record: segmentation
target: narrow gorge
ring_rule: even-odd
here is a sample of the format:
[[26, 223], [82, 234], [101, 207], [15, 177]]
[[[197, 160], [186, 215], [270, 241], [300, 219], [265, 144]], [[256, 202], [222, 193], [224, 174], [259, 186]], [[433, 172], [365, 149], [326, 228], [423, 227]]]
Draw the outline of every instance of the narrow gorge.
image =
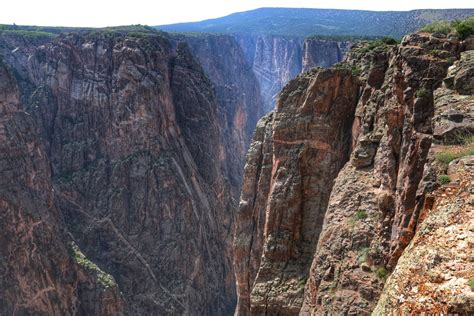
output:
[[264, 112], [266, 113], [274, 109], [278, 95], [285, 85], [299, 74], [315, 67], [329, 67], [336, 63], [341, 61], [349, 49], [352, 43], [351, 41], [341, 41], [326, 39], [296, 37], [272, 35], [241, 35], [237, 34], [235, 36], [241, 47], [259, 83], [264, 106]]
[[474, 313], [474, 181], [474, 35], [422, 30], [397, 39], [375, 39], [246, 33], [242, 32], [212, 33], [164, 32], [142, 25], [101, 28], [41, 28], [0, 25], [0, 315], [375, 315], [448, 314], [469, 315]]

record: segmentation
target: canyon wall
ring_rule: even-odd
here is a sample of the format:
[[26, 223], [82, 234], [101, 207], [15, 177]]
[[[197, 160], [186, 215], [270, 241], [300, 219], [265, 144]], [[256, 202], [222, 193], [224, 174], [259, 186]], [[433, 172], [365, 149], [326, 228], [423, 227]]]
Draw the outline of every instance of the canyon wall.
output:
[[343, 60], [346, 54], [354, 43], [353, 41], [338, 41], [313, 38], [309, 38], [304, 41], [303, 47], [302, 70], [304, 72], [308, 71], [312, 68], [317, 67], [327, 68]]
[[13, 71], [0, 60], [0, 169], [2, 173], [0, 180], [0, 244], [0, 313], [6, 315], [71, 315], [80, 314], [121, 315], [123, 311], [123, 298], [113, 277], [102, 270], [94, 263], [84, 256], [80, 249], [64, 229], [65, 224], [55, 196], [46, 149], [40, 138], [35, 121], [20, 98], [20, 88]]
[[[472, 297], [469, 283], [473, 276], [468, 261], [469, 248], [467, 227], [472, 220], [472, 190], [468, 189], [474, 130], [472, 91], [472, 50], [472, 39], [461, 42], [456, 38], [440, 34], [418, 33], [404, 38], [401, 45], [380, 45], [376, 47], [361, 42], [351, 50], [345, 62], [334, 69], [311, 71], [290, 82], [282, 91], [276, 109], [259, 122], [248, 156], [236, 226], [234, 263], [237, 283], [238, 303], [236, 314], [322, 315], [329, 314], [380, 315], [424, 310], [447, 313], [472, 313]], [[464, 160], [454, 160], [448, 169], [442, 158], [445, 152], [460, 153], [453, 158], [465, 156]], [[429, 250], [429, 244], [445, 233], [446, 243], [438, 242]], [[440, 185], [451, 180], [451, 189]], [[454, 210], [459, 210], [460, 219], [454, 216]]]
[[237, 314], [274, 314], [289, 315], [297, 313], [302, 303], [302, 294], [304, 286], [301, 282], [306, 277], [321, 227], [333, 180], [348, 157], [350, 145], [350, 131], [358, 94], [358, 83], [348, 70], [316, 70], [300, 76], [288, 84], [282, 92], [276, 110], [271, 115], [263, 119], [257, 128], [253, 144], [249, 152], [237, 221], [234, 259], [239, 297]]
[[[53, 39], [7, 34], [1, 35], [0, 48], [10, 81], [2, 86], [2, 123], [6, 124], [4, 137], [13, 141], [2, 145], [2, 170], [12, 170], [2, 189], [2, 212], [6, 246], [1, 250], [7, 266], [2, 266], [2, 276], [9, 276], [2, 288], [9, 290], [0, 294], [1, 312], [22, 311], [35, 314], [230, 314], [235, 308], [235, 283], [231, 260], [233, 220], [240, 187], [245, 152], [255, 123], [261, 110], [258, 86], [240, 51], [233, 40], [225, 37], [207, 39], [218, 51], [200, 52], [197, 48], [160, 33], [106, 30], [76, 34], [61, 34]], [[205, 59], [217, 61], [219, 56], [226, 59], [219, 64], [204, 63]]]
[[203, 68], [206, 75], [212, 82], [218, 104], [218, 119], [226, 138], [227, 154], [228, 166], [232, 169], [230, 173], [233, 186], [238, 189], [234, 196], [239, 195], [245, 160], [245, 154], [250, 144], [254, 129], [263, 112], [262, 101], [259, 84], [243, 51], [236, 41], [234, 37], [227, 35], [213, 35], [189, 36], [176, 34], [172, 36], [175, 43], [184, 42], [188, 43], [193, 55]]
[[276, 102], [276, 97], [285, 85], [303, 71], [307, 71], [315, 67], [328, 67], [342, 60], [351, 43], [347, 41], [321, 40], [309, 38], [305, 39], [297, 37], [272, 35], [236, 35], [236, 38], [243, 50], [246, 57], [247, 61], [252, 67], [259, 84], [264, 104], [264, 111], [266, 113], [274, 109]]

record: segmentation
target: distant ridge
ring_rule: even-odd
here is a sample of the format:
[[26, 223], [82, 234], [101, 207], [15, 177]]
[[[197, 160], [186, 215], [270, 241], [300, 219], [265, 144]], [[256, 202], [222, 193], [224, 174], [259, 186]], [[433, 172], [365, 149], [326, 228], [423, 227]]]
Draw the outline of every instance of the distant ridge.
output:
[[313, 35], [334, 36], [388, 36], [399, 37], [412, 32], [427, 24], [437, 20], [448, 20], [463, 19], [474, 15], [474, 9], [428, 9], [408, 11], [373, 11], [325, 9], [275, 8], [262, 8], [254, 10], [236, 13], [224, 17], [196, 22], [184, 23], [156, 26], [157, 29], [170, 32], [195, 32], [228, 33], [265, 34], [305, 37]]

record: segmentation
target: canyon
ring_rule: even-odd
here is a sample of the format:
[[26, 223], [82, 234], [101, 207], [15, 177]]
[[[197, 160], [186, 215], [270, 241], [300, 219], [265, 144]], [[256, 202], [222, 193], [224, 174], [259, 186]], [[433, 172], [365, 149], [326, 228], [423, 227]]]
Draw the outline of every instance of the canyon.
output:
[[252, 66], [253, 71], [259, 83], [260, 88], [263, 101], [263, 111], [266, 113], [274, 109], [277, 97], [280, 92], [285, 85], [303, 71], [307, 71], [315, 67], [328, 67], [341, 61], [353, 42], [348, 40], [342, 41], [327, 39], [292, 37], [273, 35], [242, 35], [236, 34], [235, 38], [240, 45], [247, 59], [248, 64]]
[[474, 313], [472, 248], [473, 244], [474, 168], [474, 37], [421, 31], [403, 37], [401, 43], [274, 34], [241, 34], [165, 33], [150, 27], [136, 26], [95, 29], [30, 29], [14, 27], [0, 30], [0, 315], [377, 315], [420, 313]]
[[472, 210], [474, 193], [472, 189], [472, 158], [474, 153], [473, 52], [473, 36], [462, 42], [456, 37], [421, 32], [404, 37], [400, 45], [358, 43], [350, 51], [344, 63], [328, 69], [314, 69], [297, 77], [282, 90], [276, 108], [259, 122], [248, 155], [236, 225], [234, 262], [238, 297], [236, 315], [385, 315], [417, 312], [471, 314], [474, 310], [472, 284], [474, 273], [472, 262]]

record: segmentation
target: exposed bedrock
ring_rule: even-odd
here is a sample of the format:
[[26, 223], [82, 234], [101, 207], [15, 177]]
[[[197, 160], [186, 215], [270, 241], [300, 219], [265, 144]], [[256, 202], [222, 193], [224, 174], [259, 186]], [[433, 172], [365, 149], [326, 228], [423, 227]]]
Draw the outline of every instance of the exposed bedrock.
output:
[[[472, 270], [468, 266], [468, 222], [472, 221], [472, 190], [468, 189], [471, 176], [472, 134], [472, 53], [465, 42], [440, 34], [417, 33], [405, 37], [400, 45], [381, 45], [373, 48], [361, 43], [352, 48], [344, 64], [328, 70], [313, 70], [290, 82], [283, 90], [276, 109], [259, 122], [247, 159], [234, 243], [238, 301], [236, 314], [321, 315], [334, 314], [373, 315], [429, 311], [435, 313], [472, 313], [472, 297], [468, 283], [472, 278]], [[447, 158], [443, 150], [460, 159], [448, 167], [440, 167]], [[436, 264], [431, 262], [434, 252], [428, 248], [430, 243], [441, 252]], [[454, 182], [451, 189], [438, 189], [443, 181]], [[451, 214], [456, 208], [460, 213], [458, 218]], [[434, 241], [437, 237], [447, 239], [439, 243]], [[464, 236], [455, 244], [453, 238]], [[441, 273], [444, 266], [450, 273]], [[430, 276], [432, 267], [437, 276]], [[421, 262], [412, 262], [416, 256]]]
[[[66, 252], [69, 238], [77, 251], [118, 285], [104, 292], [86, 297], [98, 308], [91, 314], [117, 313], [134, 314], [226, 314], [234, 312], [236, 298], [231, 246], [235, 211], [240, 190], [245, 153], [261, 109], [258, 85], [239, 48], [231, 37], [211, 37], [190, 45], [154, 32], [141, 34], [100, 31], [91, 33], [60, 35], [53, 39], [38, 40], [6, 34], [1, 36], [1, 52], [5, 63], [18, 80], [16, 97], [23, 108], [18, 111], [25, 119], [16, 125], [25, 153], [16, 150], [17, 142], [2, 144], [9, 155], [40, 155], [42, 159], [28, 176], [41, 183], [37, 185], [38, 195], [31, 193], [28, 200], [19, 196], [31, 190], [7, 188], [14, 198], [28, 205], [18, 205], [11, 201], [5, 216], [20, 216], [30, 224], [25, 224], [25, 237], [32, 249], [37, 249], [40, 257], [49, 258], [43, 266], [33, 264], [34, 257], [18, 266], [29, 272], [44, 269], [44, 275], [31, 275], [28, 282], [34, 290], [11, 287], [5, 299], [13, 305], [1, 304], [0, 312], [8, 312], [21, 302], [32, 300], [30, 313], [54, 314], [52, 299], [63, 307], [54, 310], [61, 314], [74, 314], [73, 308], [85, 299], [68, 287], [70, 293], [56, 299], [52, 287], [64, 292], [56, 282], [79, 282], [75, 274], [83, 273], [81, 288], [96, 286], [84, 272], [72, 267], [69, 276], [60, 276], [73, 265]], [[42, 239], [57, 241], [57, 256], [47, 255], [53, 250], [34, 241], [36, 229], [48, 229], [52, 231], [40, 235]], [[36, 213], [26, 207], [34, 207], [48, 209], [42, 224], [40, 214], [29, 218], [18, 211]], [[9, 168], [23, 170], [21, 159], [8, 158]], [[18, 247], [13, 238], [6, 247]], [[116, 310], [107, 308], [117, 300]], [[11, 93], [8, 85], [0, 93]]]
[[236, 35], [237, 40], [244, 51], [248, 63], [253, 66], [253, 71], [259, 83], [264, 105], [264, 112], [266, 113], [274, 109], [277, 96], [285, 85], [303, 71], [307, 71], [315, 67], [328, 67], [342, 60], [351, 43], [346, 41], [322, 40], [310, 38], [306, 39], [295, 37], [289, 37], [273, 35]]
[[330, 70], [311, 71], [290, 82], [281, 93], [276, 110], [261, 120], [258, 126], [248, 155], [236, 229], [234, 262], [237, 278], [237, 288], [239, 299], [236, 314], [296, 314], [302, 305], [304, 284], [322, 223], [333, 180], [348, 157], [350, 146], [350, 131], [359, 88], [356, 78], [347, 70]]

